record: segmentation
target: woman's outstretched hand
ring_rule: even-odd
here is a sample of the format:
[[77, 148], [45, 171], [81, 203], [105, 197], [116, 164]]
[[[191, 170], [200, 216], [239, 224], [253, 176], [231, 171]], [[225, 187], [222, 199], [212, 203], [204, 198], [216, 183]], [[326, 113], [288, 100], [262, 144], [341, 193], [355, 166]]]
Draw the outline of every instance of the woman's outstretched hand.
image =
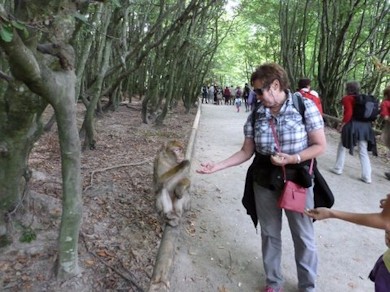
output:
[[203, 174], [207, 174], [215, 172], [217, 170], [214, 163], [210, 162], [205, 162], [207, 163], [201, 163], [201, 167], [196, 170], [197, 173]]

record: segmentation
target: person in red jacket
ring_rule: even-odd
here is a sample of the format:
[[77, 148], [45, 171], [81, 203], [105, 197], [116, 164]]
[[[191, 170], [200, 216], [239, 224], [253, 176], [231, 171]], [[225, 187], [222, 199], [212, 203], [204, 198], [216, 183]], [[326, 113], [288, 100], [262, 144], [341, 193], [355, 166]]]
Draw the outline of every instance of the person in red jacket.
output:
[[355, 96], [360, 95], [360, 86], [358, 82], [354, 81], [346, 82], [346, 93], [347, 95], [342, 98], [341, 102], [343, 106], [343, 116], [342, 123], [339, 125], [338, 130], [341, 134], [341, 139], [338, 146], [336, 162], [333, 168], [331, 171], [336, 174], [340, 175], [343, 171], [345, 160], [346, 149], [349, 149], [349, 152], [352, 156], [354, 148], [357, 145], [359, 149], [359, 155], [361, 167], [361, 176], [360, 180], [368, 184], [372, 182], [371, 173], [372, 171], [368, 151], [372, 151], [373, 155], [377, 155], [375, 137], [371, 122], [361, 121], [355, 120], [353, 117], [353, 112], [355, 101]]
[[[384, 99], [381, 104], [381, 109], [380, 114], [384, 121], [384, 126], [382, 132], [382, 140], [385, 146], [390, 150], [390, 86], [388, 86], [384, 89], [383, 93]], [[390, 180], [390, 172], [385, 172], [385, 174], [386, 178]]]

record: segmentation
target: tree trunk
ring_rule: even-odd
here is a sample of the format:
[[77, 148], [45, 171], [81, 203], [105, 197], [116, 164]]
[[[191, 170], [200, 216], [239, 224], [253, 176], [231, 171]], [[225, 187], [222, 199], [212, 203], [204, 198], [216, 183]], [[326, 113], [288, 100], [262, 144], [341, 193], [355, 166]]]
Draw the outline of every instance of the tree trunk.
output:
[[[76, 79], [74, 69], [74, 54], [73, 49], [68, 43], [74, 28], [74, 17], [68, 17], [77, 10], [72, 1], [21, 1], [15, 14], [20, 19], [37, 19], [44, 16], [41, 12], [57, 13], [45, 34], [52, 43], [38, 44], [38, 38], [42, 35], [35, 35], [33, 30], [27, 40], [18, 30], [13, 29], [12, 40], [6, 41], [0, 38], [0, 47], [7, 55], [12, 78], [25, 84], [34, 93], [42, 97], [45, 101], [50, 103], [55, 110], [58, 128], [62, 162], [63, 196], [63, 203], [62, 218], [59, 239], [59, 253], [56, 273], [61, 280], [79, 274], [78, 261], [78, 237], [82, 215], [81, 193], [80, 144], [76, 122], [75, 95]], [[23, 148], [24, 153], [18, 159], [13, 161], [19, 165], [13, 165], [14, 169], [24, 169], [31, 148]], [[28, 138], [28, 129], [26, 125], [22, 125], [21, 130], [11, 128], [12, 135], [21, 135], [20, 141]], [[0, 14], [3, 22], [12, 23], [3, 7], [0, 3]], [[16, 182], [20, 182], [24, 174], [20, 172], [14, 174]], [[8, 104], [1, 108], [0, 116], [7, 115]], [[14, 94], [8, 98], [18, 100], [19, 94]], [[38, 114], [31, 116], [32, 121], [40, 119]], [[2, 173], [7, 171], [1, 163], [0, 168]], [[44, 4], [46, 10], [41, 9]], [[27, 103], [27, 107], [31, 107], [31, 104]], [[20, 86], [16, 89], [21, 91]], [[22, 99], [18, 101], [22, 104]], [[43, 42], [48, 40], [42, 39]]]
[[[22, 195], [30, 176], [27, 161], [34, 142], [36, 141], [42, 132], [42, 127], [39, 118], [47, 103], [43, 102], [40, 98], [33, 94], [20, 82], [14, 81], [8, 88], [2, 100], [0, 95], [0, 183], [0, 237], [4, 240], [0, 240], [0, 243], [9, 243], [12, 236], [11, 230], [8, 229], [6, 223], [11, 219], [9, 214], [16, 206], [21, 205]], [[23, 88], [25, 90], [15, 90]]]
[[81, 184], [81, 177], [80, 162], [81, 152], [76, 119], [76, 109], [74, 101], [76, 79], [73, 71], [69, 73], [63, 85], [69, 84], [63, 88], [67, 88], [66, 95], [62, 96], [58, 103], [54, 108], [56, 113], [61, 153], [63, 188], [63, 207], [59, 241], [59, 253], [57, 271], [57, 277], [60, 279], [66, 279], [79, 273], [78, 258], [78, 248], [79, 230], [81, 225], [82, 213]]

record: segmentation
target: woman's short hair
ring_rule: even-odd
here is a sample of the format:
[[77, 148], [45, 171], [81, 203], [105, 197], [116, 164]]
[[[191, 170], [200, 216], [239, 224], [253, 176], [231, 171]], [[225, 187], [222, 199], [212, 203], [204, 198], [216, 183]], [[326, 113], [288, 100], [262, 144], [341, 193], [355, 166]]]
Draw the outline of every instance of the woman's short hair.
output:
[[260, 80], [264, 82], [263, 87], [265, 88], [270, 86], [274, 80], [278, 80], [280, 84], [281, 90], [287, 90], [289, 87], [289, 83], [286, 71], [279, 65], [275, 63], [265, 63], [267, 64], [263, 64], [256, 68], [256, 70], [252, 73], [251, 78], [251, 82], [252, 86], [253, 84], [256, 80]]

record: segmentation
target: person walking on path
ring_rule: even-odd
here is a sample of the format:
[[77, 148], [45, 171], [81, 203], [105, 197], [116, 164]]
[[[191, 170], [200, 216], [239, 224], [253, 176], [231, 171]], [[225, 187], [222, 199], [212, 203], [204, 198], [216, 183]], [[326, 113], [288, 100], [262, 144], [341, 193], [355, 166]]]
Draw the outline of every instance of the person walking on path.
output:
[[241, 88], [238, 86], [236, 89], [235, 94], [236, 94], [235, 96], [234, 103], [236, 107], [237, 112], [240, 112], [240, 108], [242, 104], [242, 100], [241, 96], [242, 92], [241, 93]]
[[318, 93], [315, 90], [311, 89], [311, 80], [308, 78], [303, 78], [298, 81], [298, 87], [297, 91], [301, 93], [303, 97], [307, 98], [311, 100], [315, 103], [321, 114], [323, 114], [323, 110], [321, 100]]
[[[390, 150], [390, 86], [388, 86], [384, 89], [383, 94], [384, 98], [381, 104], [381, 107], [380, 114], [384, 121], [384, 126], [382, 132], [382, 140], [384, 144], [388, 149], [389, 152]], [[390, 179], [390, 172], [385, 172], [385, 176], [389, 181]]]
[[331, 171], [336, 174], [341, 175], [345, 164], [346, 149], [349, 149], [349, 153], [353, 156], [353, 150], [357, 143], [359, 150], [359, 155], [361, 167], [361, 176], [360, 180], [369, 184], [372, 182], [371, 174], [372, 172], [370, 160], [368, 155], [368, 151], [372, 151], [373, 155], [377, 155], [376, 148], [375, 135], [372, 128], [372, 123], [368, 121], [358, 121], [353, 118], [354, 111], [355, 99], [360, 93], [360, 86], [358, 82], [352, 81], [346, 83], [346, 93], [347, 95], [342, 98], [341, 102], [343, 106], [343, 117], [342, 122], [338, 128], [338, 130], [341, 134], [341, 138], [338, 146], [336, 162]]
[[242, 96], [243, 98], [243, 99], [245, 106], [245, 110], [247, 113], [250, 109], [250, 106], [248, 102], [249, 95], [251, 90], [248, 84], [249, 83], [245, 83]]
[[[244, 126], [244, 141], [241, 149], [226, 159], [216, 163], [210, 162], [202, 163], [197, 172], [203, 174], [210, 174], [230, 167], [239, 165], [248, 160], [255, 154], [255, 158], [247, 173], [251, 179], [246, 183], [243, 203], [246, 208], [245, 200], [254, 200], [254, 210], [247, 209], [248, 214], [253, 218], [256, 227], [259, 220], [261, 229], [263, 262], [266, 278], [265, 292], [283, 291], [283, 276], [281, 272], [281, 244], [282, 209], [277, 204], [283, 187], [282, 166], [286, 167], [292, 176], [303, 176], [308, 178], [306, 208], [313, 208], [314, 204], [313, 193], [313, 182], [308, 172], [308, 166], [312, 159], [325, 152], [326, 144], [323, 119], [317, 108], [313, 102], [303, 99], [305, 107], [304, 118], [293, 104], [286, 71], [279, 65], [271, 63], [259, 66], [251, 75], [251, 83], [258, 98], [261, 102], [259, 107], [249, 116]], [[318, 260], [314, 237], [313, 221], [308, 217], [292, 211], [285, 210], [294, 244], [298, 279], [298, 289], [302, 292], [315, 291]], [[275, 153], [275, 140], [270, 125], [273, 121], [280, 145], [280, 153]]]
[[385, 235], [385, 242], [388, 249], [383, 255], [381, 255], [375, 264], [369, 275], [370, 280], [375, 283], [375, 292], [388, 292], [390, 288], [390, 195], [388, 194], [386, 198], [380, 201], [380, 207], [382, 208], [382, 212], [378, 213], [357, 213], [334, 210], [326, 208], [321, 208], [309, 209], [304, 213], [315, 220], [321, 220], [330, 218], [334, 218], [369, 227], [382, 229], [386, 230]]

